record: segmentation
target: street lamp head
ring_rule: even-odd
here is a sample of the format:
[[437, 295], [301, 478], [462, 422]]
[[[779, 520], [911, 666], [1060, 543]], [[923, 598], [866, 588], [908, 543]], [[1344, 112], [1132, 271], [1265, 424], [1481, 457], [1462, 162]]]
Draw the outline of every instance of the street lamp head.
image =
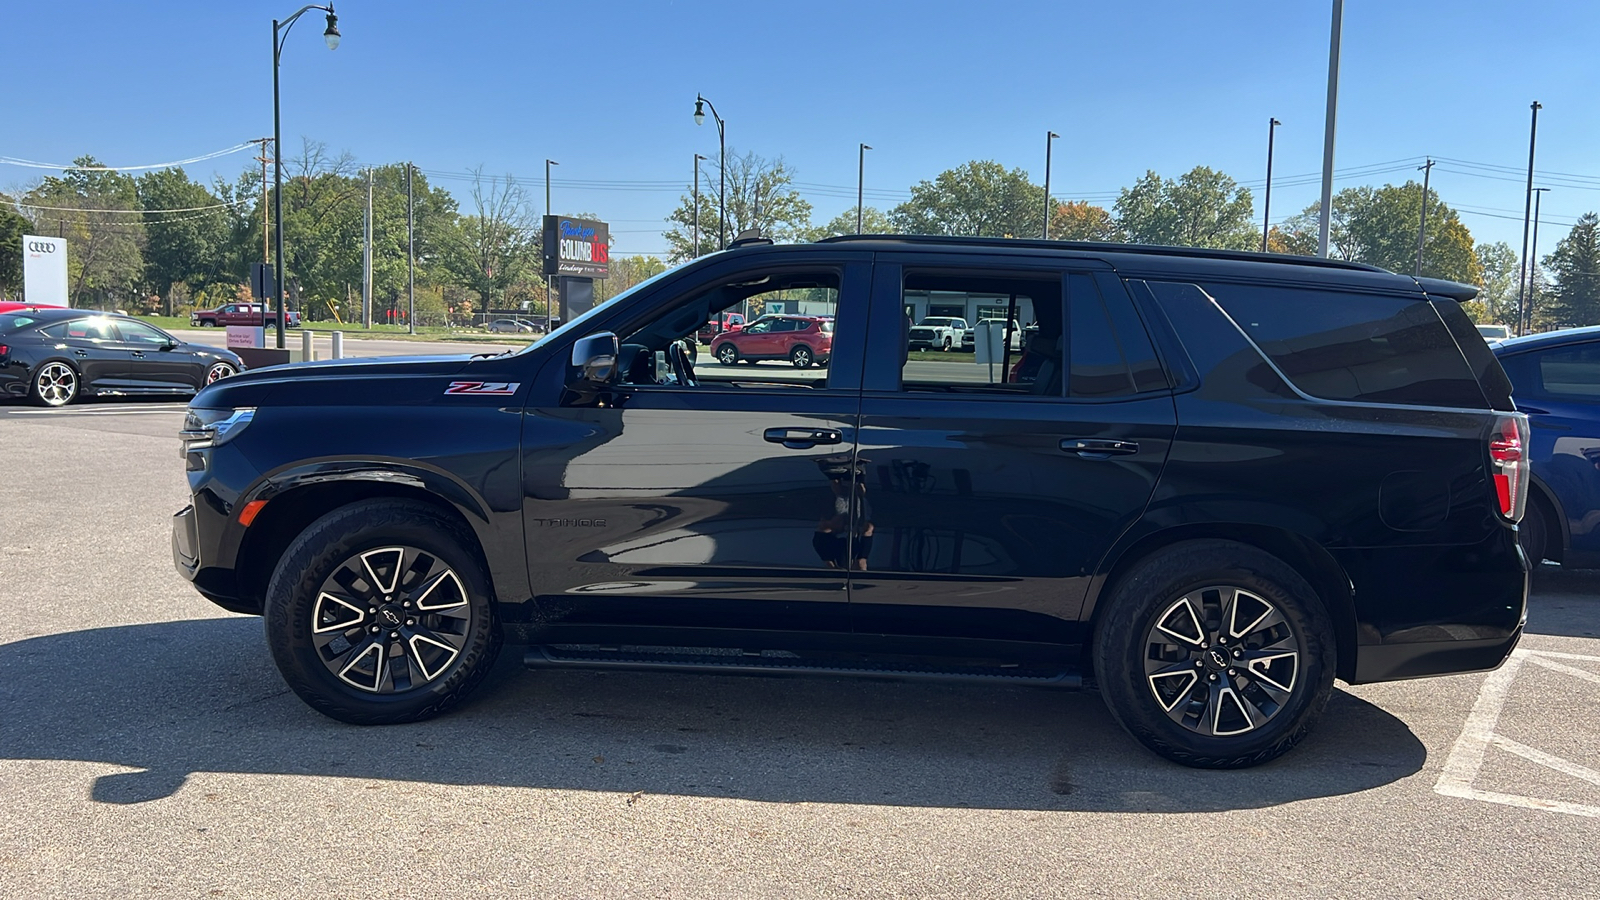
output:
[[1270, 125], [1275, 126], [1282, 125], [1281, 121], [1271, 117], [1270, 121]]
[[697, 125], [702, 125], [705, 117], [703, 108], [704, 102], [702, 98], [697, 97], [695, 108], [693, 115], [694, 120]]
[[1047, 134], [1047, 139], [1059, 139], [1060, 135], [1050, 130]]
[[324, 35], [326, 44], [330, 50], [336, 50], [341, 40], [341, 35], [337, 26], [337, 15], [330, 9], [326, 17], [327, 25]]
[[860, 146], [862, 150], [872, 150], [873, 147], [864, 143], [863, 142]]

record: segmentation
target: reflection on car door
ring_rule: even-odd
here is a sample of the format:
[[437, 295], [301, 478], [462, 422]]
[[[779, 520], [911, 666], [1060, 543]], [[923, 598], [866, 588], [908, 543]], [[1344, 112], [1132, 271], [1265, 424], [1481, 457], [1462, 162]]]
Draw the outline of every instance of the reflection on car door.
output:
[[[526, 410], [524, 432], [524, 511], [529, 565], [542, 621], [569, 626], [649, 625], [705, 629], [771, 629], [844, 632], [849, 628], [846, 576], [834, 536], [848, 526], [838, 512], [847, 499], [859, 409], [859, 349], [854, 363], [828, 370], [827, 377], [758, 386], [702, 380], [697, 387], [670, 385], [628, 386], [606, 407], [563, 407], [558, 401], [571, 371], [563, 359], [548, 365]], [[839, 341], [863, 341], [871, 264], [860, 254], [845, 254], [823, 265], [837, 265]], [[716, 271], [745, 284], [761, 275], [730, 265]], [[686, 298], [713, 287], [715, 279], [674, 293]], [[684, 334], [692, 340], [696, 316], [685, 317]]]
[[83, 394], [90, 395], [98, 391], [123, 391], [129, 386], [129, 353], [108, 318], [101, 316], [76, 319], [43, 329], [43, 333], [57, 341], [57, 352], [69, 358], [81, 375]]
[[[1566, 345], [1504, 358], [1502, 362], [1515, 387], [1515, 401], [1518, 409], [1528, 414], [1531, 428], [1530, 452], [1534, 478], [1544, 483], [1559, 504], [1569, 542], [1568, 556], [1562, 561], [1569, 566], [1600, 565], [1600, 341]], [[1558, 546], [1562, 536], [1559, 531], [1549, 536], [1553, 546]]]
[[185, 392], [198, 390], [204, 378], [200, 361], [192, 349], [171, 339], [168, 335], [144, 323], [128, 320], [119, 320], [115, 324], [129, 357], [129, 387], [142, 390], [165, 392]]
[[[1074, 643], [1081, 638], [1079, 620], [1089, 580], [1117, 536], [1137, 519], [1149, 500], [1175, 431], [1175, 409], [1163, 375], [1157, 384], [1154, 352], [1120, 283], [1103, 272], [1024, 271], [1015, 264], [981, 261], [968, 271], [974, 284], [988, 284], [993, 276], [1031, 281], [1029, 299], [1049, 341], [1032, 345], [1029, 352], [1053, 360], [1047, 369], [1013, 355], [1002, 384], [984, 384], [983, 370], [970, 358], [906, 362], [902, 380], [900, 321], [905, 273], [880, 255], [874, 276], [873, 321], [864, 386], [857, 462], [866, 485], [855, 532], [865, 544], [850, 583], [856, 630], [878, 633]], [[1117, 323], [1140, 331], [1114, 335], [1100, 295], [1101, 283], [1118, 294], [1105, 299], [1126, 306]], [[1079, 387], [1065, 397], [1059, 372], [1062, 344], [1068, 344], [1066, 388]], [[1062, 284], [1068, 285], [1068, 334], [1063, 335]], [[1030, 367], [1034, 386], [1023, 390], [1019, 373]], [[904, 390], [915, 378], [944, 384]], [[960, 280], [942, 287], [961, 291]]]

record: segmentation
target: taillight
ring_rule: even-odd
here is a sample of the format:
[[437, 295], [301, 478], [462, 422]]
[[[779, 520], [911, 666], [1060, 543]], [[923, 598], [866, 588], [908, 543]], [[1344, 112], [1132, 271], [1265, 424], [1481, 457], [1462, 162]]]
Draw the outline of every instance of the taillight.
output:
[[8, 361], [9, 353], [9, 346], [4, 344], [0, 344], [0, 362]]
[[1518, 522], [1523, 517], [1530, 478], [1528, 455], [1529, 429], [1527, 416], [1521, 413], [1499, 417], [1489, 443], [1489, 453], [1493, 469], [1492, 474], [1501, 515], [1509, 521]]

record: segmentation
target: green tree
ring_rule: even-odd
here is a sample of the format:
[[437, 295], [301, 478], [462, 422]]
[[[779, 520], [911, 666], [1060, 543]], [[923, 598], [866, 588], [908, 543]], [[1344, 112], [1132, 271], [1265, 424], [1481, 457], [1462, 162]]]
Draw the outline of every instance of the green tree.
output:
[[609, 265], [609, 275], [607, 279], [596, 284], [596, 300], [602, 300], [614, 297], [642, 282], [667, 270], [668, 266], [666, 262], [654, 256], [637, 255], [611, 259]]
[[459, 284], [478, 294], [483, 312], [488, 313], [495, 293], [505, 294], [515, 285], [526, 285], [539, 278], [539, 234], [532, 208], [522, 187], [509, 175], [502, 178], [484, 177], [481, 168], [475, 171], [469, 213], [459, 218], [440, 240], [440, 260], [444, 271]]
[[1551, 273], [1551, 283], [1543, 320], [1564, 326], [1600, 324], [1600, 217], [1591, 211], [1580, 217], [1570, 232], [1543, 261]]
[[310, 319], [322, 319], [345, 304], [353, 289], [359, 291], [361, 268], [362, 217], [365, 200], [365, 181], [356, 177], [355, 161], [348, 153], [332, 156], [323, 143], [306, 140], [300, 155], [287, 161], [283, 197], [284, 259], [284, 289], [289, 301]]
[[1482, 322], [1500, 324], [1515, 323], [1519, 272], [1516, 251], [1508, 244], [1502, 241], [1489, 244], [1478, 244], [1474, 250], [1480, 269], [1480, 293], [1475, 303], [1481, 304]]
[[9, 298], [22, 288], [22, 239], [29, 229], [29, 223], [14, 207], [14, 200], [0, 193], [0, 298]]
[[1083, 201], [1056, 202], [1052, 211], [1050, 237], [1056, 240], [1114, 242], [1123, 240], [1122, 232], [1109, 212], [1102, 207]]
[[1162, 178], [1150, 170], [1131, 187], [1122, 190], [1115, 205], [1118, 226], [1130, 242], [1163, 245], [1243, 250], [1258, 249], [1260, 237], [1253, 223], [1253, 205], [1250, 190], [1241, 187], [1229, 176], [1204, 166], [1198, 166], [1174, 181]]
[[207, 283], [215, 280], [229, 269], [226, 249], [231, 236], [227, 210], [221, 207], [222, 202], [202, 185], [191, 180], [181, 167], [148, 172], [137, 179], [136, 187], [141, 208], [145, 210], [145, 228], [147, 236], [145, 279], [157, 293], [167, 297], [174, 282]]
[[75, 306], [104, 306], [131, 302], [143, 275], [146, 234], [141, 220], [135, 180], [118, 172], [95, 170], [101, 165], [91, 155], [74, 159], [74, 169], [65, 171], [61, 177], [47, 177], [24, 196], [21, 205], [31, 217], [36, 233], [63, 235], [68, 241], [69, 296]]
[[891, 211], [889, 217], [895, 231], [913, 234], [1036, 238], [1042, 231], [1043, 188], [1032, 183], [1021, 168], [1009, 170], [994, 161], [973, 161], [941, 173], [934, 180], [920, 182], [911, 188], [912, 198]]
[[[1397, 272], [1410, 273], [1416, 270], [1418, 233], [1422, 206], [1422, 186], [1412, 180], [1403, 185], [1363, 186], [1341, 190], [1334, 198], [1330, 229], [1330, 254], [1338, 258], [1370, 264]], [[1458, 214], [1429, 190], [1428, 222], [1422, 274], [1472, 284], [1481, 284], [1481, 267], [1470, 231], [1460, 222]], [[1308, 255], [1315, 253], [1320, 204], [1315, 203], [1285, 225], [1297, 250], [1309, 250]]]
[[[823, 225], [804, 229], [799, 237], [802, 242], [814, 242], [830, 237], [857, 234], [857, 218], [856, 207], [852, 206]], [[862, 225], [860, 234], [894, 234], [894, 228], [887, 215], [875, 208], [867, 206], [862, 213]]]
[[[753, 153], [737, 154], [730, 151], [727, 166], [725, 226], [727, 240], [731, 242], [740, 232], [759, 227], [763, 235], [779, 242], [792, 242], [803, 239], [810, 222], [811, 206], [793, 187], [794, 172], [781, 157], [770, 160]], [[663, 233], [671, 248], [670, 257], [674, 262], [693, 258], [695, 212], [692, 193], [680, 198], [680, 205], [668, 216], [669, 228]], [[699, 221], [701, 254], [712, 252], [719, 247], [719, 222], [725, 221], [718, 208], [717, 173], [713, 168], [709, 177], [702, 174]]]

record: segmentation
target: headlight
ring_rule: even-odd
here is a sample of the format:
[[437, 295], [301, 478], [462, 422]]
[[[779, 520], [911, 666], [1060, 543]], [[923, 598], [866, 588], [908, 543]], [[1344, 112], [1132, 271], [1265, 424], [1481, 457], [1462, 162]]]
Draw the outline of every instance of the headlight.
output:
[[191, 408], [186, 415], [183, 427], [179, 435], [183, 445], [183, 453], [221, 445], [237, 436], [253, 419], [255, 408], [223, 409], [197, 409]]

